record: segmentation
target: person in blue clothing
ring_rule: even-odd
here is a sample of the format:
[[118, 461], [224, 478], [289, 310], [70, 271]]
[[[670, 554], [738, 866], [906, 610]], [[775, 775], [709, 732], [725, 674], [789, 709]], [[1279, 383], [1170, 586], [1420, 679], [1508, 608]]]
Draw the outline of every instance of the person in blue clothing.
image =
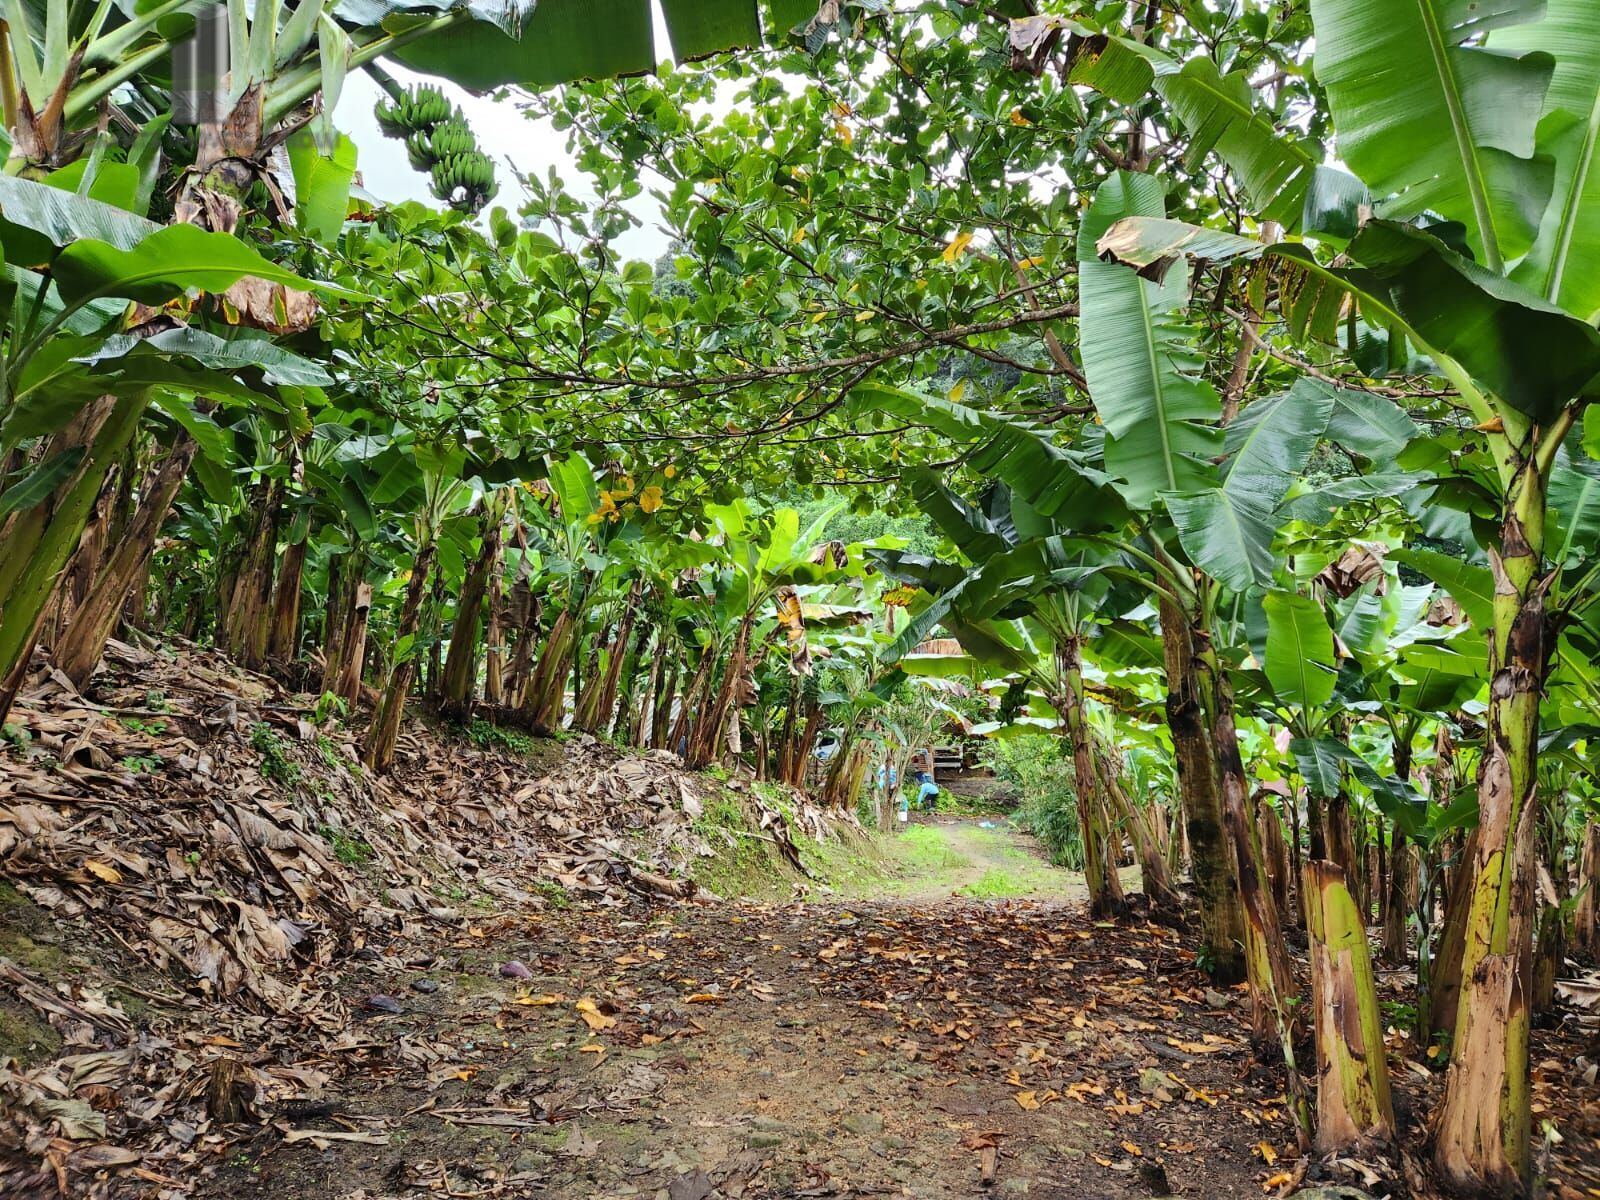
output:
[[918, 784], [917, 805], [918, 809], [924, 811], [932, 810], [936, 799], [939, 794], [939, 788], [927, 771], [918, 769], [913, 775], [913, 781]]

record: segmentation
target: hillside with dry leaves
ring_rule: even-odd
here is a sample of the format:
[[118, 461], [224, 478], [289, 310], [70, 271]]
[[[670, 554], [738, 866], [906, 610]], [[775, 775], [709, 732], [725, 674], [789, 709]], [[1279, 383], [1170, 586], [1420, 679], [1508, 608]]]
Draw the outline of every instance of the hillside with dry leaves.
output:
[[[187, 1190], [216, 1165], [219, 1119], [262, 1115], [281, 1094], [316, 1091], [327, 1070], [290, 1065], [355, 1043], [361, 1010], [395, 1003], [384, 995], [351, 998], [345, 984], [353, 967], [393, 957], [396, 948], [482, 934], [479, 924], [500, 913], [534, 914], [573, 904], [619, 907], [637, 898], [712, 898], [693, 881], [697, 864], [715, 857], [704, 809], [731, 799], [800, 881], [798, 839], [826, 837], [830, 824], [799, 796], [774, 807], [772, 793], [686, 771], [667, 753], [625, 753], [585, 735], [562, 744], [409, 720], [394, 773], [378, 780], [357, 764], [355, 733], [333, 718], [318, 722], [312, 700], [192, 647], [155, 651], [117, 644], [89, 700], [53, 671], [41, 673], [13, 712], [0, 765], [0, 1050], [18, 1069], [0, 1069], [0, 1194], [31, 1195]], [[232, 1086], [262, 1098], [264, 1107], [232, 1103]]]

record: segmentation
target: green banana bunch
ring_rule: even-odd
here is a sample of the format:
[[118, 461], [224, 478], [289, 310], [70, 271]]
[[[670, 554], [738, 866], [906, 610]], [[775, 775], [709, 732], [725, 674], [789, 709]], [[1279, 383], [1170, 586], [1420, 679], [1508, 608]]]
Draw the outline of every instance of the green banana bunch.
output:
[[482, 153], [462, 111], [435, 86], [422, 85], [408, 90], [402, 98], [378, 102], [374, 113], [384, 134], [404, 141], [412, 168], [430, 174], [431, 190], [438, 199], [465, 213], [477, 213], [497, 191], [494, 162]]
[[494, 163], [488, 157], [474, 148], [439, 160], [433, 167], [431, 173], [432, 190], [438, 198], [460, 211], [474, 213], [480, 210], [497, 192]]
[[477, 151], [476, 139], [459, 112], [428, 132], [414, 132], [406, 140], [411, 165], [418, 171], [429, 171], [437, 162], [459, 155]]
[[420, 85], [407, 91], [401, 100], [380, 100], [375, 108], [375, 115], [381, 129], [386, 136], [402, 138], [413, 132], [424, 132], [458, 114], [440, 88], [430, 85]]

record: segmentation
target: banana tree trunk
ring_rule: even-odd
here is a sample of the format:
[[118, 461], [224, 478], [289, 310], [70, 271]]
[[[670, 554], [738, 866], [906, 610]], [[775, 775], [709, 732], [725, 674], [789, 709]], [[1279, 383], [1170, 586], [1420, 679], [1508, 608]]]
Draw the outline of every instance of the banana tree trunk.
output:
[[277, 554], [277, 542], [283, 493], [282, 481], [274, 479], [261, 485], [255, 505], [256, 516], [227, 605], [227, 621], [224, 633], [226, 651], [234, 660], [251, 669], [261, 669], [266, 663], [271, 628], [273, 587]]
[[721, 657], [718, 647], [714, 642], [703, 649], [696, 670], [683, 690], [666, 747], [684, 756], [688, 754], [690, 741], [694, 734], [696, 723], [707, 704], [706, 696], [713, 684], [715, 662]]
[[102, 396], [84, 406], [63, 431], [51, 439], [45, 455], [82, 452], [76, 472], [40, 504], [12, 515], [0, 531], [0, 722], [6, 717], [25, 679], [30, 657], [60, 574], [74, 550], [108, 471], [128, 446], [148, 401], [147, 395], [123, 397]]
[[[395, 664], [363, 745], [363, 760], [377, 774], [386, 773], [392, 765], [406, 700], [414, 678], [417, 658], [414, 645]], [[396, 630], [396, 643], [407, 638], [414, 639], [419, 627], [424, 598], [436, 553], [436, 543], [428, 540], [417, 550]]]
[[1062, 692], [1058, 704], [1072, 756], [1077, 813], [1084, 852], [1084, 869], [1091, 916], [1101, 919], [1112, 919], [1124, 914], [1126, 907], [1110, 848], [1104, 813], [1106, 804], [1095, 767], [1091, 738], [1084, 709], [1081, 648], [1081, 640], [1074, 636], [1062, 640], [1058, 653]]
[[1318, 1079], [1315, 1149], [1326, 1154], [1392, 1141], [1395, 1129], [1385, 1046], [1363, 918], [1348, 887], [1346, 872], [1337, 864], [1324, 860], [1307, 863], [1304, 883], [1308, 921]]
[[553, 621], [542, 653], [528, 683], [522, 706], [529, 725], [535, 732], [548, 736], [560, 729], [565, 707], [565, 686], [570, 662], [578, 632], [578, 620], [571, 611], [563, 610]]
[[289, 544], [280, 563], [274, 596], [268, 646], [268, 658], [277, 663], [288, 664], [296, 659], [299, 643], [301, 595], [308, 544], [308, 537], [302, 537], [298, 540]]
[[631, 645], [638, 607], [643, 594], [642, 580], [636, 580], [629, 592], [620, 618], [611, 639], [604, 671], [594, 681], [594, 695], [589, 708], [585, 728], [594, 733], [605, 733], [611, 725], [620, 683]]
[[1120, 775], [1105, 746], [1096, 746], [1095, 762], [1105, 791], [1111, 802], [1113, 811], [1120, 817], [1132, 840], [1140, 866], [1143, 892], [1153, 908], [1176, 914], [1183, 912], [1183, 898], [1173, 884], [1149, 810], [1138, 807], [1122, 787]]
[[[641, 744], [657, 750], [667, 747], [678, 682], [681, 670], [681, 659], [674, 653], [665, 668], [665, 679], [655, 691], [650, 714], [650, 724], [641, 739]], [[664, 647], [658, 647], [658, 658], [665, 653]]]
[[1287, 844], [1284, 837], [1281, 818], [1272, 806], [1263, 802], [1259, 794], [1252, 798], [1251, 812], [1258, 842], [1261, 848], [1263, 867], [1276, 912], [1285, 920], [1290, 910], [1290, 884], [1292, 872]]
[[1600, 889], [1600, 822], [1592, 819], [1587, 822], [1583, 841], [1577, 885], [1579, 897], [1574, 916], [1574, 948], [1591, 960], [1600, 960]]
[[321, 687], [322, 693], [332, 693], [336, 685], [341, 663], [348, 608], [353, 596], [354, 554], [331, 557], [328, 569], [328, 589], [323, 621], [323, 655], [324, 667]]
[[1526, 1188], [1531, 1166], [1529, 1048], [1536, 827], [1539, 706], [1546, 665], [1545, 592], [1550, 580], [1542, 577], [1547, 482], [1535, 457], [1520, 464], [1502, 527], [1499, 551], [1489, 551], [1494, 583], [1490, 697], [1483, 754], [1478, 777], [1479, 822], [1477, 851], [1464, 868], [1470, 880], [1470, 902], [1461, 972], [1461, 995], [1449, 1071], [1435, 1125], [1434, 1160], [1442, 1176], [1459, 1191], [1518, 1194]]
[[196, 452], [198, 443], [185, 436], [173, 448], [151, 473], [133, 519], [115, 545], [82, 603], [76, 608], [71, 624], [53, 648], [56, 665], [80, 688], [86, 684], [100, 660], [106, 644], [115, 629], [125, 603], [147, 567], [156, 539]]
[[485, 526], [479, 553], [465, 579], [457, 602], [455, 620], [443, 670], [441, 710], [459, 720], [465, 720], [470, 710], [477, 662], [478, 630], [490, 579], [501, 552], [501, 521], [505, 505], [493, 500], [485, 507]]
[[[611, 688], [614, 698], [608, 709], [610, 714], [606, 721], [605, 731], [608, 736], [622, 739], [625, 744], [632, 741], [635, 708], [646, 701], [639, 674], [640, 663], [654, 639], [654, 632], [649, 622], [636, 622], [631, 645], [627, 648], [619, 682]], [[643, 682], [647, 685], [654, 673], [652, 669]]]
[[707, 707], [704, 716], [697, 724], [690, 746], [687, 764], [694, 768], [702, 767], [720, 758], [724, 748], [724, 740], [730, 716], [738, 702], [748, 656], [750, 632], [754, 619], [754, 613], [747, 613], [741, 620], [721, 683], [715, 692], [715, 697]]
[[333, 690], [353, 710], [361, 694], [361, 684], [365, 657], [372, 587], [358, 576], [346, 617], [346, 629], [341, 644], [343, 656]]
[[497, 555], [491, 567], [486, 598], [484, 699], [487, 706], [497, 710], [505, 701], [505, 673], [506, 659], [505, 648], [507, 607], [503, 593], [503, 555]]
[[[1428, 975], [1428, 1028], [1424, 1034], [1425, 1040], [1435, 1032], [1453, 1036], [1460, 1007], [1462, 970], [1472, 894], [1470, 870], [1458, 866], [1448, 873], [1442, 925]], [[1476, 857], [1479, 834], [1474, 828], [1468, 834], [1459, 856], [1464, 863], [1469, 863]]]
[[1244, 919], [1236, 878], [1224, 832], [1213, 745], [1205, 726], [1200, 684], [1188, 619], [1177, 604], [1164, 596], [1160, 602], [1160, 622], [1167, 681], [1166, 719], [1174, 747], [1186, 837], [1189, 845], [1192, 875], [1200, 911], [1200, 940], [1208, 955], [1210, 977], [1219, 986], [1233, 985], [1247, 978], [1243, 953]]
[[1278, 1042], [1290, 1071], [1291, 1094], [1300, 1084], [1294, 1061], [1293, 1042], [1298, 1023], [1295, 1005], [1298, 990], [1290, 964], [1281, 921], [1270, 890], [1264, 885], [1260, 864], [1261, 854], [1249, 815], [1246, 778], [1238, 744], [1231, 682], [1208, 647], [1204, 656], [1210, 678], [1224, 823], [1230, 844], [1244, 917], [1246, 966], [1252, 1000], [1253, 1028], [1258, 1047]]
[[1415, 907], [1416, 867], [1415, 856], [1402, 830], [1396, 826], [1392, 831], [1388, 868], [1387, 895], [1384, 914], [1382, 953], [1385, 962], [1401, 966], [1408, 960], [1410, 951], [1407, 918]]

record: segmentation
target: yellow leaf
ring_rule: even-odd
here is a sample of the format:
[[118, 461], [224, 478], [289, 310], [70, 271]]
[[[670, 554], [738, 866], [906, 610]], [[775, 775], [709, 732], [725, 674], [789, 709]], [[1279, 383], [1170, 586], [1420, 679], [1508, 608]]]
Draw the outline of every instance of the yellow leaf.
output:
[[677, 469], [674, 464], [669, 464], [664, 467], [663, 472], [664, 476], [669, 480], [675, 477], [677, 473]]
[[797, 228], [791, 240], [793, 244], [800, 244], [805, 240], [806, 232], [803, 228]]
[[108, 864], [97, 860], [87, 860], [84, 865], [86, 870], [105, 882], [115, 884], [121, 882], [123, 877], [120, 871]]
[[549, 993], [537, 996], [520, 996], [513, 1003], [523, 1006], [550, 1006], [564, 1002], [565, 996], [558, 993]]
[[1010, 121], [1012, 125], [1022, 127], [1030, 126], [1034, 123], [1024, 114], [1020, 108], [1015, 107], [1011, 110], [1010, 117]]
[[1033, 1111], [1039, 1108], [1040, 1104], [1033, 1091], [1023, 1091], [1015, 1093], [1014, 1098], [1020, 1107], [1026, 1111]]
[[582, 1046], [578, 1049], [583, 1053], [595, 1053], [600, 1055], [604, 1055], [606, 1051], [606, 1046], [596, 1043], [591, 1043]]
[[1295, 1178], [1291, 1172], [1279, 1172], [1270, 1177], [1262, 1183], [1262, 1191], [1271, 1191], [1290, 1183]]
[[1020, 269], [1027, 270], [1042, 265], [1045, 261], [1042, 256], [1032, 256], [1021, 260], [1017, 264]]
[[1120, 1143], [1122, 1148], [1131, 1155], [1137, 1157], [1142, 1157], [1142, 1151], [1137, 1144], [1130, 1141], [1124, 1141]]
[[845, 146], [852, 146], [854, 134], [849, 126], [840, 121], [835, 121], [834, 128], [836, 133]]
[[722, 995], [713, 993], [694, 993], [686, 997], [686, 1002], [691, 1003], [725, 1003], [726, 997]]
[[958, 232], [945, 247], [942, 256], [944, 261], [948, 263], [953, 262], [964, 252], [975, 236], [970, 232]]
[[816, 313], [812, 318], [812, 323], [819, 323], [825, 319], [829, 314], [825, 311]]
[[639, 508], [646, 513], [654, 513], [662, 507], [663, 497], [661, 488], [656, 485], [650, 485], [640, 493], [639, 502]]
[[863, 322], [871, 319], [876, 315], [875, 310], [868, 308], [858, 312], [855, 317], [856, 322]]
[[601, 1013], [593, 1000], [586, 998], [579, 1000], [575, 1006], [575, 1010], [591, 1030], [598, 1031], [610, 1028], [618, 1023], [616, 1019]]
[[1271, 1144], [1263, 1140], [1256, 1145], [1255, 1150], [1261, 1159], [1269, 1166], [1274, 1165], [1278, 1158], [1278, 1154]]
[[963, 378], [957, 381], [951, 388], [948, 393], [948, 399], [953, 403], [959, 402], [964, 394], [967, 380]]

